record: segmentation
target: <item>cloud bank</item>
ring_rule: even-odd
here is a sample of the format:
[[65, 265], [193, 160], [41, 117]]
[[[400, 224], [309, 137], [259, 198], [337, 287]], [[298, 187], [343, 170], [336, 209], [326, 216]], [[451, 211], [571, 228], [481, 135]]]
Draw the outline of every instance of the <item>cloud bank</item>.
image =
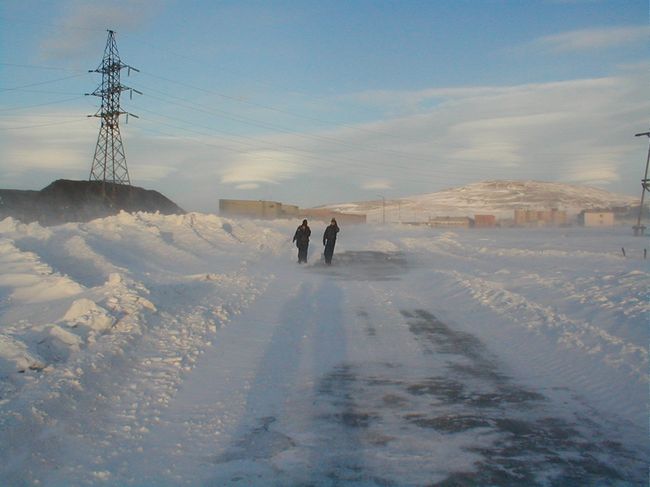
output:
[[[386, 114], [377, 121], [353, 127], [347, 124], [338, 129], [300, 134], [270, 133], [247, 142], [246, 147], [222, 136], [183, 137], [167, 127], [168, 137], [145, 131], [151, 121], [135, 120], [123, 134], [133, 184], [145, 181], [189, 209], [213, 210], [217, 194], [235, 198], [240, 192], [247, 197], [274, 197], [305, 205], [376, 197], [377, 190], [389, 197], [429, 192], [486, 179], [532, 179], [587, 184], [626, 194], [636, 194], [646, 148], [633, 134], [648, 129], [650, 71], [647, 64], [622, 68], [616, 75], [599, 78], [505, 86], [482, 86], [411, 91], [359, 93], [352, 98]], [[62, 167], [82, 180], [88, 173], [98, 129], [97, 120], [82, 126], [53, 126], [15, 132], [0, 130], [0, 141], [5, 149], [0, 168], [14, 184], [36, 174], [53, 173]], [[15, 125], [37, 124], [38, 119], [28, 114], [11, 122]], [[345, 101], [338, 97], [332, 101], [344, 105]]]
[[60, 61], [71, 59], [85, 59], [88, 54], [88, 46], [99, 45], [106, 36], [106, 29], [114, 30], [118, 32], [134, 32], [158, 13], [164, 4], [164, 0], [139, 0], [135, 1], [119, 0], [108, 2], [91, 2], [80, 0], [70, 0], [61, 6], [61, 15], [52, 21], [58, 26], [49, 32], [41, 41], [40, 54], [43, 60]]
[[650, 28], [646, 25], [644, 26], [633, 26], [586, 29], [562, 33], [543, 37], [535, 41], [534, 45], [551, 50], [555, 52], [563, 52], [580, 51], [618, 47], [631, 44], [640, 43], [647, 43], [650, 32]]

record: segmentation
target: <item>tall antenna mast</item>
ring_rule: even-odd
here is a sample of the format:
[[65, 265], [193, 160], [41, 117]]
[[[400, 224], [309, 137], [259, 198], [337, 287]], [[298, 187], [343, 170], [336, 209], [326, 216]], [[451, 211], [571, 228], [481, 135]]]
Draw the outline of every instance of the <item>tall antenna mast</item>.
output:
[[120, 60], [115, 38], [115, 32], [108, 29], [108, 36], [103, 58], [101, 63], [97, 69], [88, 71], [103, 74], [101, 83], [90, 95], [101, 97], [101, 106], [97, 112], [89, 117], [96, 117], [102, 119], [96, 146], [89, 180], [108, 182], [118, 184], [131, 185], [119, 127], [119, 116], [125, 114], [128, 124], [128, 116], [138, 117], [122, 110], [120, 106], [120, 96], [123, 91], [130, 91], [131, 98], [133, 92], [141, 94], [141, 92], [120, 83], [120, 71], [127, 67], [129, 75], [131, 70], [138, 72], [140, 71], [125, 64]]
[[[648, 171], [650, 160], [650, 145], [646, 162], [644, 178], [641, 181], [642, 187], [642, 191], [639, 209], [637, 224], [633, 228], [635, 236], [643, 235], [646, 228], [641, 222], [642, 218], [644, 201], [645, 192], [650, 190], [650, 184], [648, 178]], [[636, 136], [646, 136], [650, 137], [650, 132], [640, 133], [634, 135]]]

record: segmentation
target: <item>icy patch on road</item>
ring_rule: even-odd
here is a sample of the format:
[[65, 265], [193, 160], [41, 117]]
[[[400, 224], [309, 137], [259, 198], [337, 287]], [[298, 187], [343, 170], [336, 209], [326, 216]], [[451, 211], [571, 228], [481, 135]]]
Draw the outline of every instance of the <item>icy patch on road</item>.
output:
[[309, 270], [341, 279], [356, 280], [393, 280], [407, 272], [407, 261], [405, 255], [400, 252], [391, 252], [364, 250], [362, 251], [346, 251], [335, 254], [331, 266], [321, 262], [308, 266]]

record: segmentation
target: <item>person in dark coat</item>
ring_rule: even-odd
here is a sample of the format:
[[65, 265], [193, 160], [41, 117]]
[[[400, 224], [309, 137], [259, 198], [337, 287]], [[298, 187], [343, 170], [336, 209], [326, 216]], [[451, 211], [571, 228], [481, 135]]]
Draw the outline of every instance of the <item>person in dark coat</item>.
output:
[[332, 218], [330, 225], [326, 229], [323, 236], [323, 245], [325, 246], [324, 255], [326, 264], [330, 265], [332, 259], [337, 236], [339, 228], [335, 219], [336, 218]]
[[305, 219], [302, 223], [297, 229], [294, 235], [293, 240], [295, 242], [298, 249], [298, 263], [306, 263], [309, 243], [309, 240], [311, 233], [307, 220]]

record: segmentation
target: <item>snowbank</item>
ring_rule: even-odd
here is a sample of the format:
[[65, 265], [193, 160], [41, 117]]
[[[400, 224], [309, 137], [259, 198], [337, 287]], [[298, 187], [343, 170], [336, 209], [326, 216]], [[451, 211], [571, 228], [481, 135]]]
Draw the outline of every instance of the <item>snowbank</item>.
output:
[[[204, 352], [218, 345], [224, 327], [237, 325], [240, 314], [271, 290], [297, 312], [317, 305], [332, 309], [343, 301], [350, 307], [342, 316], [354, 316], [365, 328], [365, 339], [392, 329], [392, 320], [413, 319], [408, 309], [428, 309], [466, 333], [472, 333], [509, 366], [513, 376], [558, 402], [567, 387], [601, 413], [621, 419], [611, 429], [644, 431], [647, 426], [648, 320], [650, 309], [650, 271], [642, 250], [648, 239], [630, 237], [619, 229], [592, 231], [583, 229], [444, 231], [402, 226], [342, 228], [333, 267], [319, 265], [321, 227], [314, 225], [309, 266], [297, 268], [291, 238], [297, 222], [236, 221], [196, 213], [172, 215], [122, 213], [102, 220], [44, 228], [36, 224], [24, 225], [10, 218], [0, 222], [0, 460], [0, 478], [10, 486], [44, 482], [49, 463], [65, 454], [68, 461], [49, 477], [49, 484], [119, 482], [130, 477], [111, 461], [112, 455], [144, 454], [144, 445]], [[301, 281], [323, 283], [324, 302], [318, 303], [291, 294]], [[647, 434], [631, 435], [627, 447], [648, 451]], [[361, 308], [367, 295], [376, 295], [375, 324]], [[360, 282], [349, 286], [344, 300], [330, 283]], [[363, 349], [363, 338], [343, 345], [352, 350]], [[461, 441], [489, 442], [489, 437], [470, 437]], [[294, 347], [308, 335], [286, 339]], [[295, 441], [282, 436], [286, 448], [295, 448]], [[273, 353], [280, 357], [291, 352], [280, 347]], [[352, 326], [342, 318], [339, 327]], [[399, 351], [399, 340], [390, 345]]]

